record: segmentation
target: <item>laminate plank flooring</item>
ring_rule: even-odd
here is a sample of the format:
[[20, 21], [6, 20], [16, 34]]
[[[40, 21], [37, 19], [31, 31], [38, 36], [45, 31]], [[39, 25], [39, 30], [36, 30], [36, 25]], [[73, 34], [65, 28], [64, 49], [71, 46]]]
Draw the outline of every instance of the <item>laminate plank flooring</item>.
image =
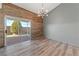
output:
[[41, 38], [37, 40], [32, 40], [20, 43], [5, 47], [1, 48], [0, 49], [0, 56], [79, 56], [79, 48], [71, 45], [60, 42], [53, 40], [42, 38]]

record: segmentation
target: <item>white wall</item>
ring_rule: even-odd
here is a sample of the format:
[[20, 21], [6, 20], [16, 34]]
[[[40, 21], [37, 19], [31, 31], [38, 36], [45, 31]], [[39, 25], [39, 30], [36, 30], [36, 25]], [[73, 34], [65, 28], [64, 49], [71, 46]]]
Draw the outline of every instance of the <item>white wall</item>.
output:
[[79, 4], [65, 4], [67, 3], [59, 5], [56, 9], [55, 9], [49, 13], [47, 14], [50, 16], [46, 17], [45, 16], [44, 23], [44, 32], [45, 36], [49, 39], [51, 39], [63, 42], [71, 44], [78, 46], [79, 46]]

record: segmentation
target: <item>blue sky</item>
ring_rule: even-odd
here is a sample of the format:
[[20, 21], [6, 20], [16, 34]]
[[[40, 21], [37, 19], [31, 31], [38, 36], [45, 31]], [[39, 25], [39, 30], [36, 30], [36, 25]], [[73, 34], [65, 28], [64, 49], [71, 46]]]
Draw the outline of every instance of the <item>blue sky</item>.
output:
[[[22, 27], [31, 27], [31, 26], [30, 22], [20, 21]], [[5, 25], [7, 26], [11, 26], [14, 21], [15, 20], [11, 20], [7, 19], [5, 21]]]

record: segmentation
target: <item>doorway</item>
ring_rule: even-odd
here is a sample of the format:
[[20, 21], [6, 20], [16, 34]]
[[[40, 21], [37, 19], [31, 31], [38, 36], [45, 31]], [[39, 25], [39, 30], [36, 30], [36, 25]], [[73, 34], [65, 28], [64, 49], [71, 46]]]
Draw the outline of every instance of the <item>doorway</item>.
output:
[[30, 40], [31, 40], [31, 21], [28, 20], [30, 19], [25, 19], [17, 17], [7, 16], [6, 15], [4, 20], [5, 32], [5, 46], [9, 46], [15, 44], [23, 42]]

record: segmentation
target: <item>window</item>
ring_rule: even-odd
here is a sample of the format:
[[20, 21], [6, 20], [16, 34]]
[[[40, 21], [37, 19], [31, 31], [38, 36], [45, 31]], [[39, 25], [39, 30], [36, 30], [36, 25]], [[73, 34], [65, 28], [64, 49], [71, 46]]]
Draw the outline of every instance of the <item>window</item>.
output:
[[[21, 20], [20, 18], [8, 17], [6, 17], [5, 20], [5, 27], [6, 33], [7, 35], [11, 35], [16, 34], [17, 35], [30, 34], [31, 30], [31, 22], [26, 20], [27, 19], [22, 20], [24, 19]], [[13, 24], [14, 24], [14, 25], [13, 26]]]
[[7, 26], [11, 26], [14, 21], [15, 20], [7, 19], [5, 21], [5, 25]]
[[26, 21], [28, 22], [24, 21], [20, 21], [22, 27], [31, 27], [31, 26], [30, 22]]

